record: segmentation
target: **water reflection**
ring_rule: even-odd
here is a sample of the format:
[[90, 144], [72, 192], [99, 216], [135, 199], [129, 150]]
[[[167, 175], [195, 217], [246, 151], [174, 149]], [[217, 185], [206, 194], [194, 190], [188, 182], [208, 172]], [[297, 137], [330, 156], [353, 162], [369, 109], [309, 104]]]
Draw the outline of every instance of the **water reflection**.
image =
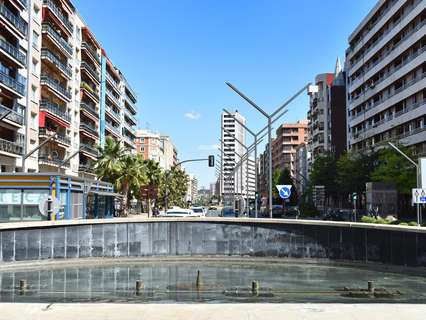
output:
[[[99, 265], [59, 268], [52, 267], [36, 270], [14, 271], [5, 271], [0, 273], [0, 301], [5, 302], [350, 302], [409, 302], [426, 303], [426, 285], [424, 278], [403, 276], [396, 274], [368, 271], [361, 269], [311, 265], [275, 264], [259, 263], [255, 264], [206, 262], [162, 262], [160, 263], [145, 263], [104, 266]], [[335, 289], [346, 286], [353, 287], [366, 287], [367, 280], [374, 280], [376, 286], [400, 291], [404, 294], [396, 298], [356, 299], [344, 297]], [[259, 281], [261, 294], [252, 295], [250, 289], [253, 280]], [[144, 290], [138, 295], [134, 287], [137, 280], [143, 280]], [[197, 290], [196, 283], [197, 270], [201, 271], [203, 287]], [[28, 290], [19, 291], [19, 282], [22, 278], [28, 282]]]

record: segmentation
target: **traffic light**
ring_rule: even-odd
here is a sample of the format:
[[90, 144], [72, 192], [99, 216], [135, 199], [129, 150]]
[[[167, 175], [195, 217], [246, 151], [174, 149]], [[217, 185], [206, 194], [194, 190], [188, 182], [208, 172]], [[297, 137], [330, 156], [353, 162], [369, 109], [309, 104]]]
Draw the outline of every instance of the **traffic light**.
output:
[[215, 159], [214, 155], [209, 155], [208, 160], [208, 166], [211, 167], [215, 167]]

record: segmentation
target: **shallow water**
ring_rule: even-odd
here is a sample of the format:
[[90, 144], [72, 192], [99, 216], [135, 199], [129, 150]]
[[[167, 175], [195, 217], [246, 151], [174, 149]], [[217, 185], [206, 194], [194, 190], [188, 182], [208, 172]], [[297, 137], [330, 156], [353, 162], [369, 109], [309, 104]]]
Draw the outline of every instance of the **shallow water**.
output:
[[[99, 265], [71, 267], [62, 267], [46, 266], [39, 269], [18, 271], [0, 271], [0, 302], [113, 302], [117, 303], [156, 302], [208, 302], [213, 303], [242, 302], [309, 302], [372, 303], [377, 302], [426, 303], [426, 278], [354, 268], [316, 265], [287, 264], [283, 263], [205, 262], [196, 261], [192, 262], [182, 261], [178, 262], [161, 262], [109, 265], [105, 266]], [[400, 291], [402, 293], [390, 298], [351, 298], [343, 296], [341, 291], [335, 290], [343, 287], [358, 288], [366, 288], [369, 280], [373, 281], [376, 288], [384, 288], [392, 292]], [[19, 291], [19, 282], [22, 278], [28, 282], [28, 289], [24, 292]], [[252, 280], [258, 281], [260, 289], [256, 295], [251, 293]], [[143, 280], [144, 290], [136, 294], [135, 286], [136, 280]], [[195, 285], [198, 270], [200, 270], [203, 285], [198, 290]]]

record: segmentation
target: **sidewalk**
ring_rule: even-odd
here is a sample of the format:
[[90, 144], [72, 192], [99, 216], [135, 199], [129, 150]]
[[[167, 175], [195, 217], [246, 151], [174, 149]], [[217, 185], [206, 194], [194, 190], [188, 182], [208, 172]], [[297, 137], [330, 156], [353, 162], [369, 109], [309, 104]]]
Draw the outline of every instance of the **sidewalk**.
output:
[[140, 319], [158, 320], [162, 319], [187, 320], [225, 320], [229, 319], [272, 320], [278, 319], [295, 320], [336, 320], [345, 319], [358, 320], [375, 319], [398, 320], [406, 319], [415, 320], [425, 320], [426, 305], [394, 304], [72, 304], [29, 304], [21, 303], [17, 304], [5, 303], [0, 305], [1, 310], [0, 320], [25, 319], [61, 320], [82, 319], [86, 320], [105, 319], [135, 320]]

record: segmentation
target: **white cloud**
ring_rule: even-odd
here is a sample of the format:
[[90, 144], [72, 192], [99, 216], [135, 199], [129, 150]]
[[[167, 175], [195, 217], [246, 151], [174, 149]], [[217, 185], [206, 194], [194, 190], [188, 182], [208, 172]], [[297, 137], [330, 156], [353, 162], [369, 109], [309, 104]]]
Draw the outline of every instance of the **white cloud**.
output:
[[211, 145], [200, 145], [198, 146], [198, 150], [203, 151], [213, 150], [217, 150], [220, 146], [217, 144], [213, 144]]
[[189, 112], [188, 112], [184, 114], [184, 117], [190, 120], [198, 120], [201, 116], [201, 114], [197, 112], [193, 111]]

